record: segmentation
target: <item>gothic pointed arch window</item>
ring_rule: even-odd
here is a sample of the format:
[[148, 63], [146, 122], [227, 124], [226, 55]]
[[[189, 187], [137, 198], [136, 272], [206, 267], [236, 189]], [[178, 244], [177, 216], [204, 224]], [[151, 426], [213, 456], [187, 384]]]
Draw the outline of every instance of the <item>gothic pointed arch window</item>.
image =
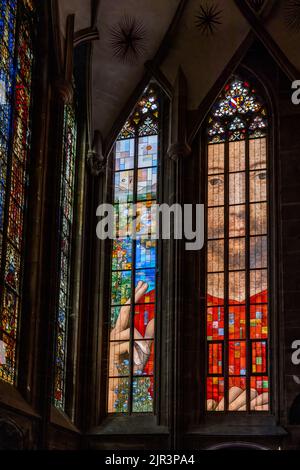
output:
[[54, 378], [54, 405], [61, 410], [65, 410], [66, 400], [66, 392], [67, 372], [69, 319], [72, 313], [72, 291], [71, 287], [72, 277], [72, 247], [74, 224], [75, 195], [76, 173], [77, 149], [77, 129], [76, 110], [74, 104], [64, 104], [63, 136], [60, 189], [59, 224], [59, 243], [60, 241], [58, 280], [58, 293], [55, 330], [55, 355]]
[[[117, 414], [152, 413], [154, 409], [155, 385], [155, 366], [154, 368], [157, 265], [156, 221], [153, 209], [157, 200], [157, 192], [159, 152], [159, 100], [158, 91], [151, 84], [145, 91], [120, 133], [115, 146], [113, 176], [113, 201], [115, 217], [115, 239], [112, 243], [111, 262], [110, 305], [109, 336], [108, 393], [107, 412]], [[136, 210], [136, 222], [134, 226], [135, 208]]]
[[32, 90], [34, 55], [34, 28], [36, 17], [35, 2], [30, 0], [2, 0], [0, 6], [0, 259], [1, 263], [0, 280], [0, 379], [12, 384], [16, 384], [18, 371], [17, 362], [17, 354], [19, 342], [19, 330], [22, 300], [22, 286], [24, 251], [24, 239], [27, 197], [28, 175], [31, 135], [31, 112]]
[[255, 88], [249, 82], [237, 77], [232, 77], [213, 106], [208, 120], [207, 137], [206, 192], [207, 219], [206, 282], [206, 410], [210, 412], [242, 411], [247, 412], [266, 412], [270, 410], [269, 344], [269, 322], [270, 317], [268, 293], [268, 268], [269, 264], [268, 247], [268, 118], [266, 105]]

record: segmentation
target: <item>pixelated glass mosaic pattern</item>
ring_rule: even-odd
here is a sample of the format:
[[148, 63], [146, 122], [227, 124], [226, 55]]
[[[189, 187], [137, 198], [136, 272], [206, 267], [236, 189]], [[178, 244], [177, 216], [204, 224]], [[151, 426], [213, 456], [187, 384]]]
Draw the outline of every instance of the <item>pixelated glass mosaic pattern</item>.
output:
[[207, 239], [206, 254], [206, 333], [207, 349], [206, 368], [207, 372], [206, 393], [206, 411], [269, 411], [268, 348], [268, 327], [269, 319], [268, 296], [268, 195], [267, 179], [268, 175], [267, 160], [267, 117], [266, 110], [254, 87], [248, 82], [235, 77], [226, 86], [212, 109], [208, 122], [208, 130], [206, 192], [207, 222], [206, 235]]
[[[134, 414], [139, 413], [152, 413], [154, 409], [154, 386], [155, 382], [154, 347], [155, 334], [157, 267], [157, 242], [154, 236], [156, 232], [156, 215], [153, 209], [157, 200], [158, 166], [158, 99], [155, 91], [150, 86], [137, 105], [122, 131], [116, 144], [114, 163], [113, 189], [117, 228], [116, 233], [118, 238], [112, 242], [110, 297], [111, 308], [110, 317], [110, 333], [108, 367], [108, 396], [107, 409], [108, 413]], [[136, 208], [135, 235], [133, 238], [133, 228], [134, 208]]]
[[64, 409], [65, 404], [67, 353], [68, 321], [71, 310], [71, 299], [70, 295], [71, 291], [71, 253], [75, 186], [76, 153], [77, 145], [77, 128], [75, 111], [72, 105], [65, 105], [64, 112], [63, 155], [62, 161], [61, 184], [60, 219], [60, 241], [61, 245], [60, 258], [59, 283], [59, 298], [56, 325], [55, 350], [54, 389], [54, 403], [57, 408]]
[[34, 25], [36, 18], [34, 7], [34, 3], [22, 0], [2, 0], [0, 4], [0, 254], [1, 270], [0, 283], [1, 287], [0, 324], [0, 339], [1, 343], [0, 362], [0, 379], [12, 384], [16, 384], [17, 376], [17, 359], [16, 355], [21, 304], [23, 261], [24, 226], [26, 215], [26, 191], [28, 184], [28, 173], [31, 137], [31, 95], [34, 54]]

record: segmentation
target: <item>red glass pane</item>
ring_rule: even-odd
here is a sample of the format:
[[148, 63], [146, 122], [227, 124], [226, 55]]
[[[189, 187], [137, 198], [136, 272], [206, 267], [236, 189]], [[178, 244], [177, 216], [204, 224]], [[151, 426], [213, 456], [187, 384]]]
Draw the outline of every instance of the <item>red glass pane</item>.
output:
[[228, 346], [228, 355], [229, 375], [234, 375], [241, 376], [246, 375], [246, 341], [229, 341]]
[[218, 377], [208, 377], [207, 379], [206, 396], [207, 400], [206, 407], [207, 411], [224, 411], [224, 378]]
[[246, 339], [246, 309], [245, 305], [241, 306], [228, 306], [228, 331], [229, 339]]
[[222, 374], [223, 366], [223, 348], [222, 343], [209, 343], [208, 348], [209, 348], [208, 355], [208, 370], [209, 374], [217, 375], [221, 375]]
[[207, 308], [207, 340], [223, 340], [224, 338], [224, 308], [219, 306], [220, 307], [217, 307]]
[[135, 316], [134, 321], [135, 333], [134, 335], [135, 339], [139, 339], [140, 336], [150, 338], [154, 338], [155, 329], [154, 328], [155, 308], [155, 304], [145, 304], [141, 305], [135, 305]]
[[257, 305], [250, 305], [250, 335], [251, 339], [268, 339], [268, 304], [259, 304]]
[[252, 373], [258, 373], [263, 374], [267, 373], [267, 356], [266, 358], [267, 352], [267, 342], [263, 341], [252, 342]]
[[154, 339], [150, 340], [146, 340], [134, 341], [133, 348], [133, 356], [134, 366], [133, 371], [134, 375], [139, 375], [137, 376], [144, 375], [148, 376], [154, 374]]

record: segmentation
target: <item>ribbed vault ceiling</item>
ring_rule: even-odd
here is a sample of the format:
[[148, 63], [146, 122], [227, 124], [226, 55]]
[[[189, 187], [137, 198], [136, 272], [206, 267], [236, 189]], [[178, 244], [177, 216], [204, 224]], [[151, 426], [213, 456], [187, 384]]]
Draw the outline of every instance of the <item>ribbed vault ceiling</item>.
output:
[[[75, 31], [90, 27], [94, 20], [99, 32], [99, 40], [93, 42], [92, 77], [92, 100], [93, 128], [99, 130], [105, 140], [120, 112], [145, 72], [144, 64], [155, 56], [176, 12], [180, 0], [100, 0], [97, 17], [92, 19], [93, 0], [59, 0], [60, 28], [63, 38], [67, 15], [75, 13]], [[190, 109], [196, 109], [247, 35], [251, 28], [233, 0], [213, 0], [209, 1], [189, 0], [177, 26], [176, 34], [168, 46], [168, 52], [161, 66], [161, 70], [173, 85], [180, 65], [188, 78], [188, 101]], [[300, 71], [300, 54], [297, 46], [300, 42], [300, 31], [290, 29], [286, 21], [288, 0], [269, 0], [270, 12], [264, 20], [264, 26], [295, 67]], [[138, 26], [137, 33], [143, 36], [144, 53], [136, 57], [134, 61], [124, 61], [115, 56], [116, 46], [112, 43], [115, 37], [113, 31], [122, 29], [125, 17], [130, 21], [134, 20]], [[200, 5], [213, 4], [221, 13], [218, 19], [221, 24], [216, 24], [215, 34], [203, 34], [196, 25], [196, 18], [200, 10]], [[300, 6], [299, 8], [299, 25], [300, 23]]]

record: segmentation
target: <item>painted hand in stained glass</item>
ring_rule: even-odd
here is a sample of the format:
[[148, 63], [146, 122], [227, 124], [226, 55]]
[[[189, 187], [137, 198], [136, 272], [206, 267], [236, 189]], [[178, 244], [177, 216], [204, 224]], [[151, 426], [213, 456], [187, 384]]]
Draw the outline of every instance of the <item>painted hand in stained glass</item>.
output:
[[[246, 411], [247, 395], [246, 391], [239, 387], [231, 387], [229, 391], [229, 411]], [[269, 394], [265, 392], [260, 394], [254, 389], [250, 389], [250, 411], [269, 411]], [[211, 399], [207, 401], [207, 411], [224, 411], [225, 402], [223, 397], [219, 403]]]
[[[120, 376], [119, 368], [124, 358], [128, 357], [130, 353], [130, 323], [131, 299], [128, 299], [121, 309], [117, 320], [115, 326], [111, 332], [110, 337], [111, 344], [110, 345], [110, 377], [115, 377]], [[133, 363], [133, 373], [138, 375], [142, 373], [145, 366], [150, 356], [154, 333], [154, 320], [150, 320], [147, 326], [144, 337], [135, 327], [134, 330]], [[142, 281], [139, 281], [135, 290], [135, 303], [137, 304], [142, 297], [146, 292], [148, 288], [148, 284]], [[126, 372], [123, 370], [122, 376], [129, 375], [129, 367]]]

